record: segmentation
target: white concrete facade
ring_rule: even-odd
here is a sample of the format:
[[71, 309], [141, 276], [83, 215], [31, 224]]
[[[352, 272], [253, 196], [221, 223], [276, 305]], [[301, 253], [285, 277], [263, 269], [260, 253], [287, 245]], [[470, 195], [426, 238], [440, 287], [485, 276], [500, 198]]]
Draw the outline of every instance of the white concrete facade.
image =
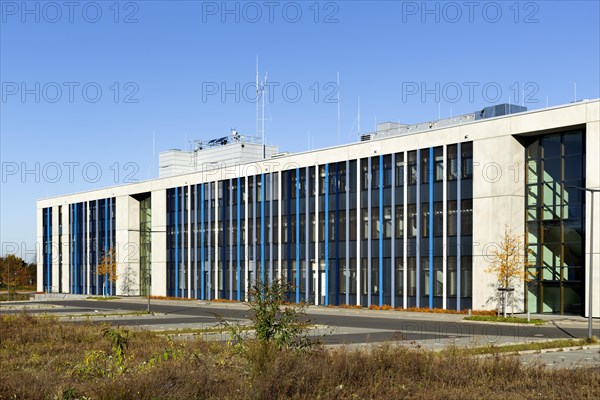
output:
[[[133, 250], [139, 243], [139, 202], [131, 196], [145, 193], [151, 196], [152, 222], [151, 263], [152, 295], [167, 296], [168, 254], [167, 189], [187, 187], [204, 183], [212, 183], [213, 196], [222, 181], [241, 177], [248, 191], [250, 178], [263, 173], [267, 181], [271, 172], [277, 185], [277, 231], [264, 236], [277, 238], [274, 264], [278, 275], [286, 275], [283, 252], [287, 251], [281, 214], [286, 210], [282, 199], [283, 172], [309, 167], [371, 158], [376, 165], [379, 155], [402, 154], [406, 164], [409, 152], [442, 147], [446, 156], [447, 146], [472, 142], [473, 165], [472, 178], [472, 269], [469, 308], [488, 309], [496, 307], [494, 277], [485, 271], [489, 264], [489, 255], [493, 244], [499, 242], [506, 226], [519, 233], [524, 233], [526, 224], [525, 151], [521, 138], [579, 129], [585, 131], [585, 184], [587, 189], [600, 189], [600, 99], [470, 122], [459, 125], [301, 153], [295, 153], [279, 158], [244, 164], [229, 165], [225, 168], [202, 168], [199, 172], [39, 200], [37, 204], [38, 226], [38, 242], [44, 242], [42, 210], [50, 207], [52, 211], [52, 242], [51, 290], [68, 293], [70, 289], [70, 230], [68, 205], [116, 197], [116, 245], [118, 249], [116, 293], [120, 295], [139, 295], [139, 261]], [[585, 269], [583, 314], [587, 313], [587, 302], [589, 286], [588, 273], [593, 258], [594, 268], [594, 316], [600, 316], [600, 193], [596, 193], [592, 210], [592, 194], [588, 192], [585, 204]], [[407, 260], [411, 251], [407, 243], [408, 219], [407, 166], [403, 170], [405, 183], [400, 196], [396, 193], [395, 204], [403, 204], [403, 237], [391, 237], [401, 245], [395, 248], [396, 257], [402, 256], [403, 273], [394, 283], [405, 288], [395, 299], [395, 306], [408, 307], [406, 287], [410, 282]], [[360, 289], [371, 276], [371, 268], [367, 273], [360, 261], [368, 253], [358, 245], [352, 257], [357, 257], [355, 285], [357, 294], [351, 303], [366, 306], [376, 297], [362, 298]], [[229, 260], [221, 260], [221, 251], [214, 251], [206, 266], [212, 285], [212, 298], [221, 297], [219, 282], [222, 261], [232, 268]], [[248, 202], [248, 192], [242, 194], [245, 230], [242, 235], [244, 254], [249, 254], [248, 232], [252, 229], [252, 217], [247, 218], [254, 204]], [[222, 206], [215, 202], [211, 226], [212, 244], [217, 247], [222, 238], [217, 225], [221, 218]], [[443, 255], [443, 292], [440, 307], [452, 308], [448, 302], [446, 249]], [[357, 193], [355, 205], [357, 239], [363, 236], [360, 210], [367, 206]], [[315, 292], [310, 299], [316, 304], [324, 304], [322, 276], [316, 273]], [[38, 251], [38, 291], [47, 291], [43, 276], [44, 254]], [[315, 266], [319, 267], [323, 251], [318, 232], [313, 232]], [[526, 286], [522, 285], [516, 291], [515, 312], [524, 310]], [[311, 200], [309, 206], [315, 210], [315, 227], [320, 230], [319, 212], [323, 212], [323, 203]], [[447, 183], [444, 177], [444, 241], [447, 237]], [[360, 162], [356, 162], [354, 180], [359, 192], [362, 182]], [[244, 258], [242, 275], [246, 277], [254, 262]], [[58, 260], [59, 222], [62, 226], [62, 258]], [[314, 184], [318, 194], [319, 176], [316, 172]], [[58, 209], [62, 205], [62, 222], [58, 217]], [[184, 268], [191, 267], [189, 254]], [[448, 169], [447, 160], [444, 156], [443, 169]], [[372, 240], [372, 249], [376, 249], [377, 239]], [[420, 305], [428, 307], [424, 296]], [[228, 223], [223, 229], [234, 229]], [[249, 283], [245, 278], [242, 288]], [[420, 279], [425, 279], [424, 269]], [[256, 206], [259, 218], [260, 207]]]

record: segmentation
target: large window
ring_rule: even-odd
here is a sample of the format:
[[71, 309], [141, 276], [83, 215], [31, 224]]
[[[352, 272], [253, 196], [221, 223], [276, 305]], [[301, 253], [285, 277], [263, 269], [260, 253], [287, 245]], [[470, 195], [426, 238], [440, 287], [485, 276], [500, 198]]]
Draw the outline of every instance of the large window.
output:
[[416, 204], [409, 204], [408, 207], [408, 222], [407, 220], [408, 226], [408, 237], [416, 237], [417, 231], [417, 221]]
[[372, 231], [371, 236], [372, 240], [376, 240], [379, 239], [380, 229], [379, 208], [380, 207], [374, 207], [370, 210], [372, 210], [371, 221], [371, 229]]
[[429, 183], [430, 165], [430, 154], [429, 149], [424, 149], [420, 151], [421, 157], [421, 184], [428, 183]]
[[371, 159], [371, 186], [373, 190], [379, 189], [380, 183], [380, 173], [379, 175], [380, 167], [380, 161], [379, 157], [375, 157]]
[[391, 238], [392, 234], [392, 208], [389, 206], [385, 207], [384, 208], [384, 218], [383, 222], [384, 234], [384, 238]]
[[528, 310], [535, 312], [564, 313], [582, 313], [584, 308], [583, 279], [585, 266], [584, 247], [585, 242], [584, 217], [585, 195], [573, 186], [585, 187], [585, 153], [584, 134], [581, 130], [532, 138], [527, 145], [526, 158], [526, 241], [531, 265], [527, 272], [531, 280], [528, 285]]
[[368, 159], [362, 159], [360, 160], [361, 166], [361, 190], [365, 191], [368, 190], [369, 186], [370, 178], [370, 172], [368, 168]]
[[403, 218], [404, 214], [404, 208], [402, 205], [398, 205], [397, 207], [396, 205], [396, 223], [395, 221], [396, 232], [395, 237], [398, 239], [402, 239], [404, 234], [404, 222]]
[[457, 145], [448, 145], [447, 148], [447, 156], [448, 162], [447, 171], [448, 181], [456, 180], [458, 176], [458, 168], [457, 149]]
[[398, 186], [402, 186], [404, 183], [404, 170], [405, 166], [404, 159], [404, 153], [397, 153], [395, 159], [395, 164], [396, 162], [395, 169], [396, 167], [395, 174], [395, 181], [396, 179], [395, 185]]
[[362, 216], [361, 218], [362, 222], [362, 226], [361, 231], [362, 235], [362, 239], [365, 240], [368, 238], [368, 226], [369, 220], [368, 213], [368, 209], [364, 208], [361, 210]]
[[392, 186], [392, 170], [391, 159], [391, 155], [388, 155], [384, 156], [384, 188], [388, 188]]
[[416, 184], [417, 180], [417, 156], [416, 151], [412, 151], [408, 152], [408, 185], [412, 185]]
[[473, 174], [473, 147], [472, 142], [468, 142], [461, 145], [462, 155], [462, 178], [472, 178]]
[[443, 149], [442, 147], [438, 147], [434, 149], [434, 175], [435, 181], [442, 181], [443, 179], [444, 166], [443, 165], [444, 161], [443, 156]]

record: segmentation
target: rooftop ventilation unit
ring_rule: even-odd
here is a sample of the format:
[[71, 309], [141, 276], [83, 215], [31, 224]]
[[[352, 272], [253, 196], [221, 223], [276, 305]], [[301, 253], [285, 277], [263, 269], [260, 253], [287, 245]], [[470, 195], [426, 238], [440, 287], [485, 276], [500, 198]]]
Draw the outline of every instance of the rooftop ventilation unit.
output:
[[443, 119], [409, 125], [391, 122], [377, 124], [377, 131], [369, 134], [361, 135], [360, 142], [364, 141], [388, 137], [418, 133], [436, 129], [449, 127], [484, 119], [492, 118], [527, 111], [526, 107], [513, 104], [501, 104], [484, 108], [482, 110], [471, 113]]
[[483, 109], [477, 114], [475, 115], [475, 119], [478, 120], [497, 117], [527, 111], [526, 107], [513, 104], [503, 104], [487, 107]]

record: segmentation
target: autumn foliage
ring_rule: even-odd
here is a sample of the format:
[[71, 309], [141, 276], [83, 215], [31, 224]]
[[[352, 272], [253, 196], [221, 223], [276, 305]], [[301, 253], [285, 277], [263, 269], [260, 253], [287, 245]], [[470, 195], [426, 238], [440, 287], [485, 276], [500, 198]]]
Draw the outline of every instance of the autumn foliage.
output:
[[5, 257], [0, 257], [0, 287], [5, 288], [9, 286], [12, 288], [17, 288], [34, 287], [36, 283], [36, 264], [34, 263], [29, 264], [19, 257], [12, 254], [10, 254]]
[[485, 271], [496, 276], [499, 287], [504, 288], [510, 288], [515, 284], [522, 281], [529, 282], [529, 277], [525, 274], [525, 269], [529, 266], [529, 262], [526, 256], [521, 236], [516, 234], [512, 233], [509, 227], [505, 225], [505, 232], [499, 247], [494, 250], [490, 267]]
[[117, 263], [116, 252], [114, 248], [110, 248], [101, 258], [99, 265], [97, 267], [97, 275], [107, 275], [108, 279], [113, 282], [117, 282], [117, 278], [116, 267]]

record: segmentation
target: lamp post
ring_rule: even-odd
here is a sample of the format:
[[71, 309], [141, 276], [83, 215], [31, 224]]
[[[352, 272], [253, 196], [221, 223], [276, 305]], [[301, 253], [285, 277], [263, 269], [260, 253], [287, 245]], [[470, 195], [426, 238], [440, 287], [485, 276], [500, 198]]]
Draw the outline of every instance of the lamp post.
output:
[[594, 243], [594, 199], [594, 195], [596, 192], [600, 192], [600, 189], [587, 188], [576, 186], [568, 186], [565, 188], [571, 188], [586, 192], [590, 192], [591, 196], [591, 210], [590, 217], [591, 221], [590, 238], [590, 262], [588, 278], [589, 282], [588, 287], [588, 338], [591, 339], [593, 331], [592, 326], [593, 319], [592, 315], [593, 291], [593, 263], [594, 255], [593, 251]]
[[[151, 313], [151, 305], [150, 301], [151, 291], [150, 292], [151, 288], [150, 280], [151, 276], [150, 272], [151, 260], [148, 261], [147, 276], [147, 313]], [[153, 233], [167, 233], [167, 231], [148, 230], [132, 229], [128, 229], [128, 231], [135, 232], [152, 234]]]
[[7, 280], [8, 297], [7, 301], [10, 301], [10, 262], [7, 262], [7, 267], [8, 271]]

